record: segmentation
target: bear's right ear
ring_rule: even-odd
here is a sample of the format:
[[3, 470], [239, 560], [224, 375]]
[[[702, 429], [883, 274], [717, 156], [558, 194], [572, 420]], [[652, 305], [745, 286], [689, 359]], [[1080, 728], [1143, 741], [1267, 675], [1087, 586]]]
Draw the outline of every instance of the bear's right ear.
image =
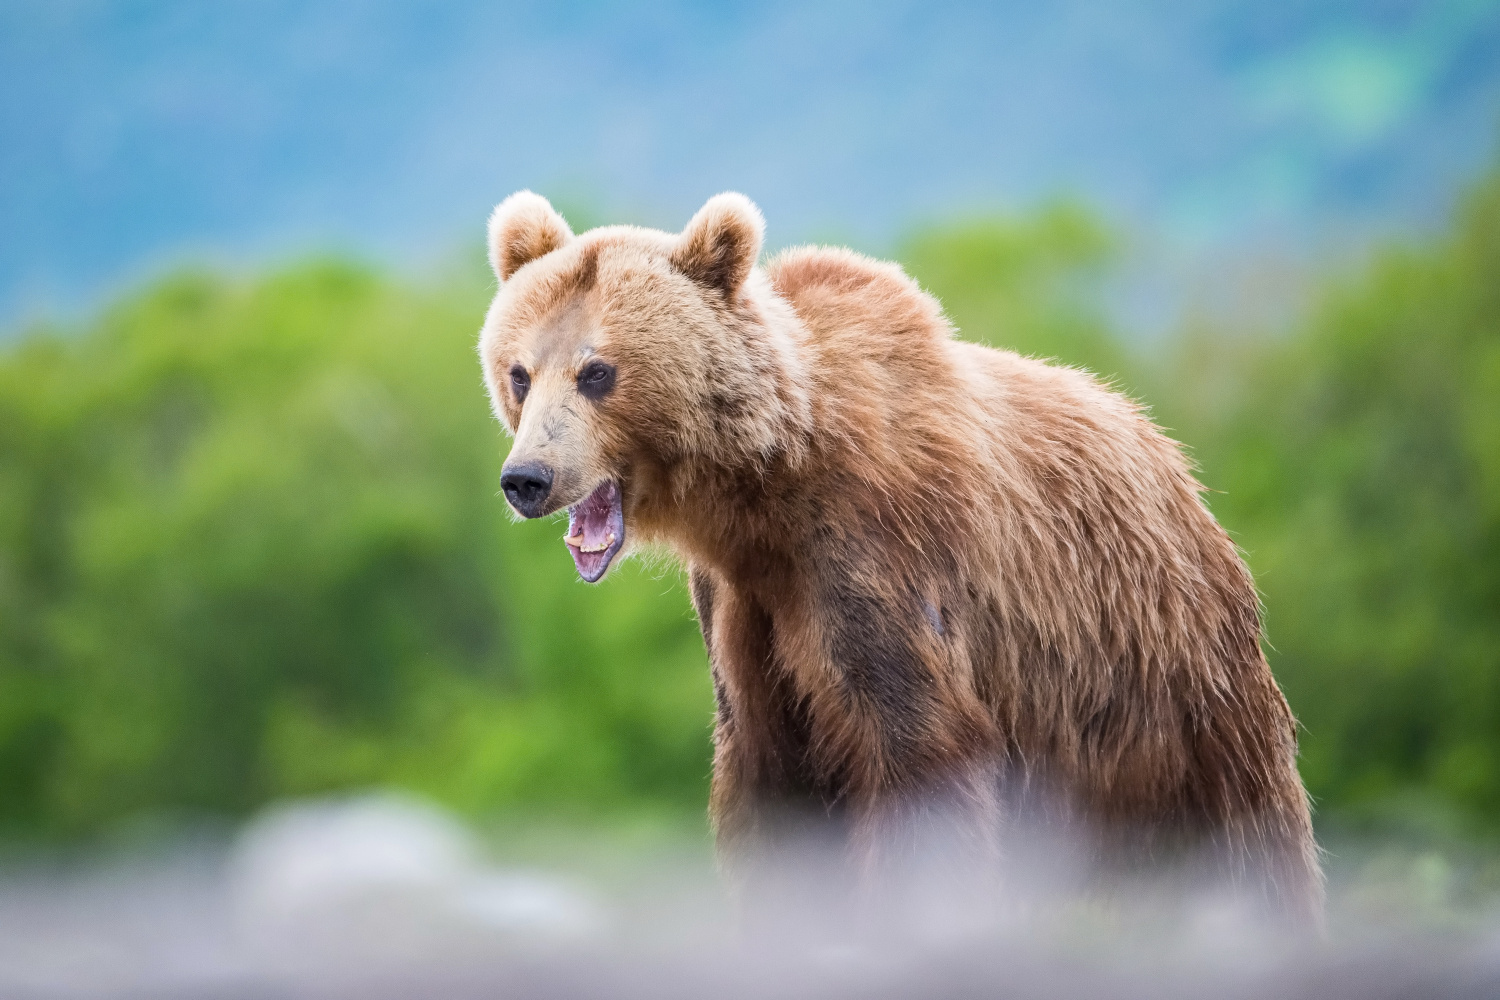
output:
[[717, 290], [732, 299], [749, 276], [760, 254], [764, 231], [764, 219], [757, 207], [743, 194], [727, 192], [711, 197], [689, 222], [672, 254], [673, 265], [693, 280]]
[[525, 264], [565, 245], [573, 235], [565, 220], [556, 212], [545, 198], [528, 190], [523, 190], [508, 197], [495, 208], [488, 222], [488, 246], [490, 262], [498, 278], [504, 282]]

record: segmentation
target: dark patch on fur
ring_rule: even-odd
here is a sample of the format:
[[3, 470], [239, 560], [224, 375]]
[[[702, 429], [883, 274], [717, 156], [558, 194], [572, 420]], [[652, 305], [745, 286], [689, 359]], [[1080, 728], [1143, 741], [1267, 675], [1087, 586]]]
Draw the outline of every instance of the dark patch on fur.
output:
[[691, 570], [689, 578], [690, 594], [699, 622], [705, 645], [712, 652], [712, 621], [714, 602], [714, 590], [712, 581], [706, 572], [699, 570]]
[[581, 294], [590, 291], [597, 282], [599, 247], [595, 245], [588, 245], [581, 251], [579, 264], [574, 273], [574, 280], [577, 293]]
[[775, 686], [772, 707], [779, 719], [775, 728], [780, 737], [775, 752], [782, 765], [781, 776], [786, 804], [793, 807], [811, 805], [826, 814], [834, 809], [841, 797], [843, 782], [838, 776], [824, 773], [816, 764], [813, 753], [812, 722], [809, 700], [795, 691], [789, 679], [783, 675]]
[[1098, 760], [1118, 758], [1124, 742], [1129, 738], [1128, 727], [1132, 717], [1125, 705], [1112, 695], [1098, 705], [1081, 723], [1078, 730], [1081, 753]]
[[747, 401], [742, 397], [728, 394], [721, 391], [711, 393], [708, 400], [709, 406], [715, 416], [733, 420], [745, 417], [748, 411]]
[[710, 662], [710, 673], [714, 692], [716, 711], [716, 717], [719, 724], [727, 728], [733, 728], [734, 719], [732, 707], [720, 671]]
[[716, 433], [722, 436], [731, 436], [735, 425], [749, 415], [749, 403], [744, 397], [721, 391], [713, 391], [705, 401], [704, 411], [712, 421]]
[[813, 738], [814, 724], [809, 698], [800, 691], [776, 651], [773, 622], [764, 609], [756, 608], [750, 616], [750, 630], [757, 635], [761, 655], [742, 665], [754, 672], [738, 679], [741, 693], [747, 700], [744, 715], [747, 724], [737, 727], [732, 735], [741, 752], [754, 762], [753, 794], [770, 812], [796, 824], [815, 819], [820, 822], [842, 818], [842, 800], [847, 778], [838, 768], [825, 768], [818, 759]]
[[841, 670], [848, 692], [878, 714], [884, 723], [883, 737], [891, 748], [911, 747], [924, 737], [923, 721], [931, 716], [935, 694], [933, 682], [912, 640], [918, 632], [917, 622], [901, 611], [895, 602], [851, 584], [852, 574], [835, 559], [828, 564], [830, 583], [824, 602], [830, 637], [830, 652], [835, 666]]
[[691, 598], [698, 617], [700, 628], [710, 660], [710, 669], [719, 723], [725, 726], [731, 726], [733, 722], [732, 708], [722, 676], [718, 668], [713, 662], [713, 632], [714, 586], [708, 574], [700, 570], [692, 570], [689, 578]]

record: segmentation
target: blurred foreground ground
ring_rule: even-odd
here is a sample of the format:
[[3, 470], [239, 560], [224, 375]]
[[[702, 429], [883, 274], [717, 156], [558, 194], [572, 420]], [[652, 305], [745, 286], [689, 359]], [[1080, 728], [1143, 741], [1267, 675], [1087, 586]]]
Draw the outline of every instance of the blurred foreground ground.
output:
[[0, 879], [0, 995], [10, 998], [331, 997], [930, 997], [996, 995], [1027, 997], [1490, 997], [1500, 994], [1500, 895], [1485, 887], [1485, 862], [1455, 850], [1340, 844], [1330, 856], [1329, 941], [1275, 939], [1213, 906], [1199, 907], [1177, 924], [1137, 924], [1096, 912], [1040, 921], [1021, 917], [980, 930], [924, 921], [899, 941], [829, 944], [802, 929], [807, 913], [788, 911], [775, 945], [740, 933], [699, 832], [659, 830], [634, 837], [561, 830], [494, 830], [482, 837], [433, 807], [408, 798], [374, 796], [305, 802], [273, 808], [232, 834], [84, 857], [12, 858]]

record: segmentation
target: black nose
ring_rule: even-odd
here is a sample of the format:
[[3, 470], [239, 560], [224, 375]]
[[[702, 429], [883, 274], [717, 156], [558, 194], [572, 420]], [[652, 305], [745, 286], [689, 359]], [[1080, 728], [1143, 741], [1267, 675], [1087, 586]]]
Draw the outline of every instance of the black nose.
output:
[[501, 482], [502, 488], [510, 504], [525, 517], [536, 517], [542, 514], [553, 480], [553, 471], [548, 467], [535, 462], [512, 466], [507, 466], [502, 472]]

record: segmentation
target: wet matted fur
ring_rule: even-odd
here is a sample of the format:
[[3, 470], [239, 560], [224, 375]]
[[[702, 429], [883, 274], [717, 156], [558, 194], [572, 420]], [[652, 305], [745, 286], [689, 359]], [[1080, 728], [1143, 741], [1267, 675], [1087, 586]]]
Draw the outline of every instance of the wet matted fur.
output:
[[[796, 248], [757, 268], [764, 222], [749, 200], [729, 193], [710, 200], [681, 234], [612, 226], [575, 236], [544, 199], [525, 191], [501, 203], [491, 220], [490, 256], [501, 282], [479, 344], [494, 411], [516, 438], [509, 462], [548, 468], [553, 490], [543, 514], [578, 504], [604, 482], [618, 484], [627, 547], [664, 542], [685, 561], [712, 668], [717, 707], [711, 813], [722, 851], [730, 861], [812, 819], [837, 831], [865, 882], [912, 848], [913, 830], [940, 816], [985, 883], [1009, 821], [1024, 809], [1062, 817], [1105, 858], [1127, 864], [1185, 854], [1205, 859], [1216, 877], [1283, 914], [1316, 922], [1323, 892], [1306, 796], [1296, 769], [1295, 723], [1262, 655], [1258, 599], [1245, 563], [1208, 510], [1182, 451], [1135, 404], [1086, 373], [957, 340], [939, 305], [898, 268], [842, 249]], [[599, 360], [611, 367], [611, 388], [594, 398], [581, 391], [584, 369]]]

